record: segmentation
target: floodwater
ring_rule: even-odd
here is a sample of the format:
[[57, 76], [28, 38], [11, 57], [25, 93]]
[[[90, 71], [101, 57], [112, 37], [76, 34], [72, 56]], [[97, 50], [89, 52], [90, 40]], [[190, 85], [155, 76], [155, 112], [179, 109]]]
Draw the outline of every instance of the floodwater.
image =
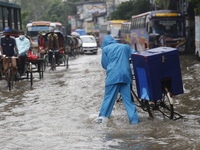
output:
[[29, 82], [21, 81], [15, 84], [13, 90], [9, 91], [5, 87], [5, 82], [0, 80], [0, 148], [3, 150], [87, 150], [110, 150], [119, 149], [142, 150], [196, 150], [200, 149], [200, 108], [200, 96], [199, 92], [200, 86], [200, 63], [193, 54], [180, 55], [183, 84], [185, 93], [174, 97], [175, 101], [175, 110], [185, 117], [175, 121], [165, 119], [156, 112], [154, 120], [149, 120], [147, 113], [141, 110], [141, 108], [137, 108], [140, 120], [140, 124], [131, 125], [128, 120], [124, 107], [122, 103], [116, 103], [111, 116], [109, 120], [99, 125], [96, 121], [104, 92], [105, 71], [101, 67], [100, 63], [101, 55], [100, 48], [97, 55], [82, 55], [75, 59], [69, 59], [69, 69], [66, 71], [64, 67], [59, 67], [54, 72], [47, 70], [44, 75], [44, 79], [38, 80], [39, 75], [34, 72], [34, 83], [31, 89]]

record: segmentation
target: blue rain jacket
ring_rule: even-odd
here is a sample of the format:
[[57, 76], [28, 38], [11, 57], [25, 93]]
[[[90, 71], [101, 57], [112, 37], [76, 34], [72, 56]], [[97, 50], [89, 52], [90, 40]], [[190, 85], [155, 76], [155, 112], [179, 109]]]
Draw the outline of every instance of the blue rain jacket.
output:
[[102, 43], [102, 56], [101, 63], [103, 68], [106, 69], [106, 86], [111, 85], [118, 83], [124, 83], [131, 84], [132, 82], [132, 73], [131, 71], [129, 58], [131, 57], [131, 54], [135, 52], [129, 45], [117, 43], [117, 42], [112, 36], [108, 35], [106, 35]]

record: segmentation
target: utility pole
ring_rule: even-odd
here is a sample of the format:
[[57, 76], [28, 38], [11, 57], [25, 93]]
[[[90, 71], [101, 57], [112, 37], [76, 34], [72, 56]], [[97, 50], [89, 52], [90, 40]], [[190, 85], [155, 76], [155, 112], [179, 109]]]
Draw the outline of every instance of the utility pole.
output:
[[68, 30], [68, 9], [67, 0], [63, 3], [65, 3], [65, 8], [66, 6], [65, 13], [66, 14], [65, 19], [66, 19], [65, 22], [66, 33], [65, 34], [67, 35], [69, 31]]
[[75, 4], [73, 2], [69, 2], [66, 0], [64, 1], [66, 9], [65, 10], [66, 18], [65, 22], [66, 34], [67, 35], [71, 33], [71, 30], [69, 29], [71, 29], [69, 25], [68, 18], [68, 12], [69, 14], [68, 9], [69, 4]]
[[115, 0], [113, 0], [112, 4], [113, 2], [113, 11], [115, 11]]

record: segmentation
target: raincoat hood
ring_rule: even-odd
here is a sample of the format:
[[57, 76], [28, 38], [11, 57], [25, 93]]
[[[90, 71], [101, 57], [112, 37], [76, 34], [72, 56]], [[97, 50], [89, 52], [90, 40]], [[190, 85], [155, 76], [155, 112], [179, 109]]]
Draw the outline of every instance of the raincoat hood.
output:
[[105, 39], [103, 40], [101, 48], [103, 49], [105, 46], [115, 43], [117, 43], [117, 42], [111, 35], [107, 35], [103, 38]]

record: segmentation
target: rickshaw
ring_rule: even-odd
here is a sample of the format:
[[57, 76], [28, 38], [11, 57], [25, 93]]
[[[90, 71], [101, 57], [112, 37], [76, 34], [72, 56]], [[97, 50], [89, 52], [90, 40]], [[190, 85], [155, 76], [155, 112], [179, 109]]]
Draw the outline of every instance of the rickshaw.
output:
[[[21, 63], [19, 58], [15, 56], [12, 56], [12, 58], [16, 58], [16, 60], [18, 69], [17, 71], [19, 75], [20, 73], [20, 78], [18, 79], [14, 78], [14, 75], [12, 73], [12, 69], [13, 69], [11, 64], [11, 60], [9, 63], [8, 74], [8, 87], [10, 92], [13, 87], [13, 82], [14, 80], [17, 81], [21, 80], [26, 79], [30, 80], [31, 86], [33, 85], [33, 80], [32, 67], [32, 63], [27, 61], [25, 65], [25, 67], [24, 74], [20, 72], [19, 68], [21, 67]], [[4, 72], [3, 63], [2, 59], [4, 58], [9, 59], [11, 59], [11, 57], [3, 55], [0, 59], [0, 79], [6, 78], [3, 76], [5, 76]], [[11, 33], [10, 35], [16, 38], [20, 35], [17, 34], [20, 32], [16, 29], [10, 29]]]
[[143, 110], [148, 112], [150, 118], [153, 119], [156, 111], [160, 112], [164, 118], [168, 118], [173, 120], [177, 120], [184, 117], [178, 113], [174, 111], [174, 102], [173, 96], [178, 95], [184, 93], [181, 72], [179, 59], [178, 50], [174, 48], [164, 47], [155, 48], [141, 52], [133, 53], [131, 56], [134, 74], [134, 78], [135, 82], [133, 82], [134, 86], [132, 87], [131, 94], [133, 99], [137, 106], [141, 107]]
[[65, 37], [66, 45], [67, 54], [71, 57], [72, 57], [76, 58], [77, 52], [76, 53], [76, 48], [78, 44], [76, 38], [74, 36], [68, 35]]
[[[68, 68], [68, 57], [67, 53], [65, 49], [64, 42], [64, 37], [62, 33], [63, 32], [61, 32], [58, 30], [54, 30], [54, 33], [56, 33], [58, 37], [59, 47], [59, 58], [58, 63], [60, 63], [56, 65], [62, 66], [62, 63], [66, 68], [67, 70]], [[47, 50], [46, 53], [43, 57], [45, 59], [45, 63], [44, 67], [46, 68], [50, 62], [49, 62], [47, 46], [47, 41], [48, 43], [47, 37], [50, 33], [51, 32], [47, 33], [46, 33], [44, 37], [45, 41], [45, 44], [44, 49]], [[53, 54], [52, 60], [51, 64], [52, 62], [51, 70], [55, 70], [56, 68], [55, 55], [54, 51]]]

